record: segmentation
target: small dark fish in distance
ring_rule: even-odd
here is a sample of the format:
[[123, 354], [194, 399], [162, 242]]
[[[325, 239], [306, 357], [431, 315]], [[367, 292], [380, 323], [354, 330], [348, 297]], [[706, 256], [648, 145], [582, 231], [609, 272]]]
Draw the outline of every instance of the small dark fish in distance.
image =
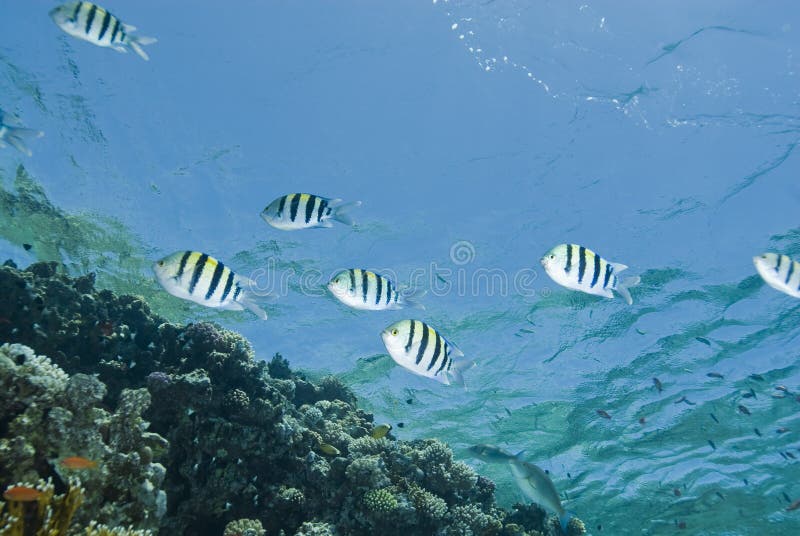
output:
[[778, 434], [782, 434], [788, 432], [789, 430], [789, 429], [785, 427], [781, 427], [776, 430], [776, 431]]
[[722, 374], [715, 372], [710, 372], [706, 374], [708, 377], [720, 379], [724, 379], [724, 377]]
[[765, 381], [764, 377], [762, 375], [753, 373], [749, 377], [752, 379], [758, 381]]
[[717, 418], [713, 413], [709, 413], [710, 417], [717, 423], [719, 424], [719, 420]]
[[779, 385], [775, 387], [776, 389], [777, 390], [782, 391], [786, 393], [789, 393], [788, 389], [783, 385]]
[[755, 391], [751, 388], [750, 388], [748, 392], [742, 394], [741, 396], [744, 398], [757, 398]]
[[682, 494], [679, 488], [674, 488], [673, 490], [673, 494], [677, 497], [681, 497]]
[[787, 503], [791, 503], [792, 502], [790, 498], [786, 493], [785, 491], [782, 491], [782, 495], [785, 500]]
[[761, 437], [762, 435], [762, 434], [758, 428], [754, 428], [754, 432], [755, 432], [757, 436]]
[[597, 414], [602, 417], [606, 419], [610, 419], [612, 418], [611, 415], [604, 410], [596, 410]]
[[23, 247], [26, 251], [30, 251], [31, 250], [33, 246], [32, 245], [27, 243], [23, 243]]
[[716, 446], [714, 442], [712, 440], [708, 439], [707, 441], [709, 445], [710, 445], [713, 450], [716, 450]]
[[789, 451], [787, 451], [786, 450], [785, 455], [792, 459], [796, 459], [796, 456]]
[[721, 492], [717, 491], [715, 492], [718, 497], [720, 497], [721, 500], [725, 500], [725, 499], [724, 495]]
[[793, 511], [799, 509], [800, 509], [800, 499], [798, 499], [793, 502], [786, 507], [786, 511]]
[[787, 456], [782, 452], [779, 452], [780, 455], [786, 460], [788, 460]]
[[640, 425], [644, 425], [646, 422], [646, 418], [644, 417], [640, 417], [638, 421]]
[[749, 416], [751, 414], [750, 410], [746, 407], [742, 405], [739, 405], [738, 408], [740, 412], [744, 414]]
[[700, 342], [709, 346], [711, 346], [711, 342], [707, 339], [703, 337], [696, 337], [695, 339], [699, 342]]
[[697, 404], [693, 402], [691, 402], [685, 395], [683, 396], [682, 396], [674, 402], [674, 404], [685, 403], [688, 405], [693, 406]]
[[657, 378], [655, 376], [652, 380], [659, 393], [662, 392], [663, 388], [662, 382]]

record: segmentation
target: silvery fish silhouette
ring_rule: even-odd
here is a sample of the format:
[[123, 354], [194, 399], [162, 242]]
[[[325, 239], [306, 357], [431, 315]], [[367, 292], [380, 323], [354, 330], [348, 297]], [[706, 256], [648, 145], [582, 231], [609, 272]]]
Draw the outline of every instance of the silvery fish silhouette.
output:
[[514, 454], [509, 453], [503, 449], [493, 445], [483, 444], [469, 446], [468, 450], [476, 457], [485, 462], [492, 463], [504, 463], [516, 460], [520, 460], [524, 450]]
[[305, 193], [293, 193], [278, 198], [273, 201], [262, 211], [261, 216], [269, 225], [282, 230], [295, 230], [311, 228], [329, 228], [333, 226], [330, 220], [338, 221], [347, 225], [354, 225], [354, 221], [345, 211], [350, 208], [360, 206], [360, 201], [342, 204], [342, 199], [332, 199]]
[[448, 341], [434, 329], [421, 321], [408, 319], [400, 321], [387, 327], [381, 334], [384, 343], [389, 354], [397, 364], [418, 375], [434, 379], [449, 386], [451, 377], [455, 383], [465, 386], [462, 371], [474, 364], [468, 361], [453, 362], [454, 357], [463, 357], [463, 352]]
[[402, 295], [396, 286], [390, 279], [370, 271], [359, 269], [349, 269], [337, 273], [328, 284], [328, 288], [333, 295], [344, 304], [356, 309], [367, 310], [394, 310], [409, 306], [424, 309], [422, 305], [416, 302], [414, 298], [423, 295], [424, 291], [408, 296]]
[[6, 147], [6, 145], [10, 145], [29, 157], [32, 153], [25, 143], [25, 139], [39, 138], [43, 136], [45, 132], [21, 127], [19, 119], [15, 115], [3, 112], [0, 108], [0, 148]]
[[236, 274], [221, 262], [206, 254], [194, 251], [178, 251], [158, 261], [152, 267], [161, 286], [171, 295], [209, 307], [230, 310], [239, 310], [248, 309], [262, 319], [267, 320], [267, 313], [258, 306], [251, 290], [253, 282]]
[[567, 534], [567, 526], [573, 515], [565, 510], [562, 506], [558, 492], [547, 473], [534, 464], [513, 458], [509, 462], [515, 481], [522, 492], [528, 499], [555, 512], [558, 517], [563, 531]]
[[640, 277], [632, 277], [621, 280], [617, 277], [617, 273], [627, 269], [626, 265], [607, 261], [592, 251], [582, 246], [571, 244], [561, 244], [550, 250], [540, 261], [545, 270], [554, 282], [569, 289], [581, 291], [589, 294], [611, 298], [615, 297], [612, 290], [617, 291], [629, 305], [633, 303], [629, 288], [638, 285], [640, 281]]
[[115, 16], [103, 8], [93, 3], [79, 1], [66, 3], [51, 10], [49, 14], [53, 20], [63, 31], [72, 36], [102, 47], [109, 47], [120, 52], [127, 52], [129, 48], [133, 50], [146, 61], [150, 58], [141, 46], [156, 43], [157, 38], [131, 35], [136, 28], [128, 24], [123, 23]]
[[773, 288], [791, 296], [796, 298], [800, 298], [800, 262], [794, 261], [789, 256], [773, 253], [765, 253], [752, 259], [759, 274], [766, 283]]

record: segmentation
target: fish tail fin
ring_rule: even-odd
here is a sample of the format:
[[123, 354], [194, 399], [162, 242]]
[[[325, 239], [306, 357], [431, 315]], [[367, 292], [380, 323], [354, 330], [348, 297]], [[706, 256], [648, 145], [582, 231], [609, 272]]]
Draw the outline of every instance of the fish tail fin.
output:
[[268, 316], [265, 310], [257, 304], [253, 296], [246, 292], [244, 292], [242, 296], [237, 300], [240, 305], [244, 308], [249, 310], [258, 316], [262, 320], [267, 320]]
[[149, 57], [142, 47], [143, 46], [152, 44], [157, 42], [157, 38], [142, 36], [130, 36], [129, 46], [145, 61], [149, 61]]
[[44, 132], [32, 129], [16, 127], [10, 127], [6, 126], [7, 130], [3, 140], [25, 155], [30, 157], [32, 155], [32, 151], [26, 146], [25, 139], [39, 138], [43, 136]]
[[[476, 365], [476, 362], [472, 360], [461, 360], [453, 363], [453, 367], [449, 372], [452, 377], [454, 382], [462, 387], [467, 391], [467, 387], [462, 373]], [[463, 352], [461, 355], [463, 356]]]
[[263, 291], [260, 292], [255, 282], [249, 279], [243, 277], [238, 279], [237, 283], [238, 287], [242, 289], [241, 294], [235, 301], [243, 308], [249, 310], [258, 316], [261, 320], [267, 320], [268, 316], [265, 310], [258, 304], [262, 302], [273, 298], [273, 296]]
[[403, 295], [403, 303], [409, 307], [416, 308], [421, 310], [425, 310], [424, 304], [420, 303], [418, 300], [423, 297], [427, 294], [427, 290], [423, 289], [416, 288], [407, 293]]
[[576, 516], [571, 512], [566, 511], [559, 516], [559, 520], [562, 531], [564, 534], [568, 534], [567, 529], [568, 531], [569, 522]]
[[638, 276], [626, 278], [618, 282], [615, 290], [624, 298], [628, 305], [632, 305], [633, 301], [632, 297], [629, 291], [629, 288], [636, 286], [641, 282], [641, 278]]
[[349, 209], [354, 208], [361, 206], [362, 202], [360, 201], [355, 201], [339, 205], [334, 208], [331, 216], [333, 219], [346, 225], [352, 226], [356, 224], [355, 223], [351, 216], [347, 212]]

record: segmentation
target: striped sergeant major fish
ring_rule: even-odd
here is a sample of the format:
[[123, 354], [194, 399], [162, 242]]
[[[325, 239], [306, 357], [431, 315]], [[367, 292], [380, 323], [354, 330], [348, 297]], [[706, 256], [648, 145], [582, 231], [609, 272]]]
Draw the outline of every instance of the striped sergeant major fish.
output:
[[369, 310], [394, 310], [409, 306], [425, 309], [423, 305], [416, 302], [415, 297], [424, 295], [424, 291], [407, 296], [402, 295], [399, 289], [388, 278], [370, 271], [359, 269], [348, 269], [340, 272], [334, 276], [328, 284], [328, 288], [333, 295], [344, 304], [356, 309]]
[[431, 378], [447, 385], [453, 380], [457, 384], [465, 386], [462, 371], [472, 366], [472, 362], [463, 360], [458, 363], [453, 362], [454, 357], [463, 357], [463, 352], [443, 337], [434, 329], [423, 322], [418, 320], [406, 319], [393, 324], [384, 329], [381, 334], [385, 346], [391, 357], [397, 364], [418, 375]]
[[342, 199], [332, 199], [305, 193], [293, 193], [278, 198], [273, 201], [261, 212], [261, 216], [269, 225], [282, 230], [294, 230], [310, 228], [329, 228], [333, 226], [330, 220], [335, 220], [348, 225], [354, 225], [354, 220], [344, 211], [350, 208], [360, 206], [360, 201], [342, 204]]
[[155, 43], [157, 39], [150, 37], [131, 35], [135, 27], [121, 22], [118, 18], [103, 8], [90, 2], [77, 1], [64, 4], [51, 10], [49, 14], [58, 27], [70, 35], [102, 47], [109, 47], [120, 52], [127, 52], [129, 47], [146, 61], [150, 58], [141, 46]]
[[20, 121], [15, 115], [3, 112], [0, 108], [0, 148], [6, 147], [6, 145], [10, 145], [22, 153], [30, 157], [32, 153], [25, 143], [26, 139], [43, 137], [44, 132], [36, 130], [24, 128], [20, 126]]
[[765, 253], [752, 259], [759, 274], [768, 285], [795, 298], [800, 298], [800, 262], [794, 261], [789, 256], [773, 253]]
[[254, 283], [250, 280], [239, 276], [221, 262], [204, 253], [193, 251], [179, 251], [163, 258], [152, 265], [156, 278], [163, 288], [171, 295], [209, 307], [230, 310], [249, 310], [265, 321], [268, 314], [257, 305], [250, 289]]
[[562, 244], [555, 247], [542, 257], [540, 261], [546, 272], [554, 282], [567, 288], [584, 292], [590, 294], [610, 298], [614, 297], [613, 290], [620, 294], [630, 306], [633, 302], [629, 288], [640, 284], [640, 277], [632, 277], [620, 280], [616, 274], [627, 269], [626, 265], [607, 261], [592, 251], [582, 246], [571, 244]]

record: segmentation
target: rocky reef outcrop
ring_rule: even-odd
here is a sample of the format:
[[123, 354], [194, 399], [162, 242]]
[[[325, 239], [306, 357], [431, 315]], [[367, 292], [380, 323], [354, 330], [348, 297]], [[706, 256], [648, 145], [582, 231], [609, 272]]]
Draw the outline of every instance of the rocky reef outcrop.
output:
[[[57, 264], [40, 262], [21, 272], [10, 264], [0, 268], [0, 342], [13, 343], [0, 348], [0, 485], [4, 486], [48, 478], [59, 492], [78, 482], [84, 489], [84, 504], [75, 512], [75, 527], [93, 522], [170, 534], [243, 536], [312, 534], [457, 535], [561, 535], [557, 521], [533, 504], [508, 512], [495, 505], [493, 483], [453, 457], [451, 449], [437, 440], [399, 441], [389, 435], [375, 440], [373, 416], [359, 409], [354, 394], [333, 376], [314, 383], [290, 369], [287, 361], [277, 354], [270, 360], [257, 359], [247, 340], [210, 323], [175, 325], [157, 316], [141, 298], [95, 290], [92, 275], [73, 279], [62, 274]], [[57, 460], [77, 454], [98, 462], [96, 468], [68, 474]], [[583, 534], [582, 522], [573, 519], [568, 534]]]

